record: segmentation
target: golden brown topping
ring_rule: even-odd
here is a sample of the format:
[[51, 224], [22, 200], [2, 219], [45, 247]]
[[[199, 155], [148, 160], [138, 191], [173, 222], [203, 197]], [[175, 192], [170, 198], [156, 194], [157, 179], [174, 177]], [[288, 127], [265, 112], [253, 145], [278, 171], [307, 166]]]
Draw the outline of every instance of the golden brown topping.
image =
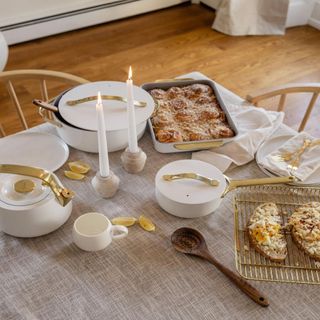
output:
[[161, 142], [181, 142], [183, 141], [181, 133], [175, 130], [159, 130], [156, 134], [157, 139]]

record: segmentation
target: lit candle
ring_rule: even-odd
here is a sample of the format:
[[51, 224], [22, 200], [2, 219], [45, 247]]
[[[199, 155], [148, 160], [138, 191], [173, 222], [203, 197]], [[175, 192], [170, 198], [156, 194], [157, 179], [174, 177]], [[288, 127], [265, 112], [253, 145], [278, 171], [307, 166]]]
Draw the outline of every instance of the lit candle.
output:
[[132, 69], [130, 65], [127, 83], [127, 103], [128, 125], [128, 139], [129, 151], [133, 153], [137, 153], [139, 151], [138, 146], [136, 128], [135, 114], [134, 103], [133, 88], [132, 73]]
[[97, 117], [98, 131], [97, 130], [98, 137], [99, 159], [99, 163], [100, 173], [101, 177], [108, 177], [110, 173], [109, 166], [108, 152], [106, 134], [105, 121], [102, 102], [100, 92], [98, 92], [98, 98], [96, 106]]

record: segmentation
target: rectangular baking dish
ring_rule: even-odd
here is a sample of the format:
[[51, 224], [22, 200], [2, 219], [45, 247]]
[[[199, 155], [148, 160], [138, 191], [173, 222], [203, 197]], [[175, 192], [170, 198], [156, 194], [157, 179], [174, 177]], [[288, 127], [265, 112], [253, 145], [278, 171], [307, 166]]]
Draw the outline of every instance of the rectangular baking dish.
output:
[[146, 83], [141, 86], [144, 90], [149, 91], [156, 88], [166, 90], [172, 87], [181, 87], [190, 85], [195, 84], [204, 84], [209, 86], [212, 88], [214, 93], [221, 108], [225, 114], [228, 122], [235, 134], [235, 136], [230, 138], [213, 139], [209, 140], [203, 140], [183, 142], [162, 143], [157, 140], [152, 126], [151, 119], [148, 119], [148, 124], [153, 142], [155, 148], [158, 152], [163, 153], [167, 153], [186, 152], [207, 149], [219, 147], [228, 142], [232, 141], [238, 134], [238, 130], [224, 103], [214, 82], [209, 80], [180, 80], [179, 79], [166, 82], [160, 82]]

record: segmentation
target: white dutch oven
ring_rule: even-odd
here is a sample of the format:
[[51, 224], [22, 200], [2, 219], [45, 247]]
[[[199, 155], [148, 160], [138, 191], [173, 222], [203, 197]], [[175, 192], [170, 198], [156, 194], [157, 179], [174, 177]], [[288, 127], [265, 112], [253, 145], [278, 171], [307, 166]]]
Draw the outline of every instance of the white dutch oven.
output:
[[[52, 112], [48, 118], [41, 109], [40, 113], [46, 121], [56, 126], [58, 134], [69, 145], [82, 151], [98, 153], [97, 131], [96, 106], [96, 99], [82, 102], [72, 106], [68, 105], [69, 101], [79, 100], [88, 97], [95, 97], [100, 90], [102, 96], [109, 96], [110, 100], [103, 100], [108, 148], [110, 152], [121, 150], [125, 148], [128, 144], [127, 121], [127, 112], [126, 103], [122, 101], [112, 99], [112, 97], [125, 97], [127, 92], [126, 83], [111, 81], [102, 81], [83, 84], [71, 89], [56, 99], [54, 103], [54, 107], [44, 103], [35, 100], [35, 104]], [[136, 86], [133, 87], [135, 101], [139, 101], [145, 103], [145, 107], [136, 106], [135, 109], [137, 132], [138, 140], [144, 133], [148, 119], [151, 115], [154, 109], [154, 100], [146, 91]]]
[[212, 165], [198, 160], [178, 160], [170, 163], [161, 168], [156, 175], [155, 182], [156, 198], [160, 206], [169, 213], [176, 216], [186, 218], [194, 218], [207, 215], [218, 209], [222, 200], [226, 193], [240, 186], [282, 183], [287, 183], [294, 182], [294, 177], [288, 177], [267, 178], [259, 179], [237, 180], [229, 180], [219, 169]]
[[0, 186], [0, 230], [10, 235], [18, 237], [35, 237], [50, 233], [58, 228], [66, 222], [70, 215], [72, 210], [72, 200], [73, 193], [63, 187], [57, 177], [53, 174], [45, 170], [38, 168], [16, 165], [0, 165], [0, 173], [7, 173], [1, 175]]

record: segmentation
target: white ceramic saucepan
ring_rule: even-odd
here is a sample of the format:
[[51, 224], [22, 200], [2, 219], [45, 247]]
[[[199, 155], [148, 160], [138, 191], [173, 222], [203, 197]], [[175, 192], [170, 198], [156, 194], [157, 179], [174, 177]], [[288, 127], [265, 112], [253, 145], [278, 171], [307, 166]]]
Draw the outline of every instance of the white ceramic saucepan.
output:
[[231, 180], [227, 177], [218, 169], [213, 165], [197, 160], [178, 160], [170, 163], [162, 167], [158, 172], [155, 179], [156, 198], [160, 206], [169, 213], [176, 216], [186, 218], [194, 218], [207, 215], [218, 209], [222, 200], [226, 193], [240, 186], [260, 185], [268, 184], [291, 183], [295, 181], [294, 177], [284, 177], [240, 180]]
[[16, 165], [12, 165], [0, 164], [0, 171], [1, 175], [0, 184], [0, 230], [10, 235], [18, 237], [35, 237], [50, 233], [58, 228], [66, 222], [70, 215], [72, 210], [72, 202], [73, 192], [63, 187], [58, 179], [54, 174], [39, 168]]
[[[54, 101], [53, 105], [49, 105], [38, 100], [34, 100], [35, 104], [41, 107], [40, 112], [45, 121], [56, 126], [58, 134], [66, 143], [75, 148], [83, 151], [97, 153], [98, 149], [97, 135], [96, 98], [98, 91], [100, 91], [103, 99], [104, 111], [106, 123], [106, 130], [108, 149], [111, 152], [124, 149], [128, 145], [127, 122], [127, 111], [125, 99], [127, 94], [126, 83], [111, 81], [102, 81], [83, 84], [73, 88], [62, 94]], [[133, 89], [135, 101], [135, 109], [137, 133], [138, 139], [141, 138], [146, 128], [147, 120], [151, 115], [154, 109], [154, 101], [147, 91], [134, 85]], [[44, 109], [50, 112], [49, 116], [45, 114]]]

